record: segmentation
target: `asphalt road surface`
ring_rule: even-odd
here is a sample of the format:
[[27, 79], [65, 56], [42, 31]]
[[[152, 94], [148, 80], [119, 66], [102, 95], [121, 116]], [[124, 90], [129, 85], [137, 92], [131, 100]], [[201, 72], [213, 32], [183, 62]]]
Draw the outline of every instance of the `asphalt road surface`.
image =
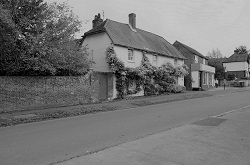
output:
[[0, 128], [0, 165], [30, 165], [51, 164], [72, 158], [77, 156], [104, 149], [122, 143], [130, 141], [156, 133], [187, 124], [209, 116], [217, 115], [225, 112], [243, 107], [250, 104], [250, 92], [246, 91], [244, 92], [234, 93], [196, 99], [188, 100], [137, 108], [116, 111], [93, 114], [88, 115], [48, 121], [27, 124], [10, 127]]

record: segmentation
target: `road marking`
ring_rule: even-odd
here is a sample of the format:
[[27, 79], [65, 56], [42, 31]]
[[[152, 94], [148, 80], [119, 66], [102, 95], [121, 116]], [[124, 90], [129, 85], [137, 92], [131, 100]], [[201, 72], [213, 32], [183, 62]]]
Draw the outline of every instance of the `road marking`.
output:
[[214, 117], [221, 117], [227, 114], [232, 113], [236, 111], [242, 110], [243, 109], [250, 108], [250, 105], [247, 105], [247, 106], [236, 109], [226, 112], [223, 113], [219, 115], [211, 116]]
[[226, 94], [222, 94], [218, 95], [214, 95], [215, 97], [219, 97], [226, 96]]

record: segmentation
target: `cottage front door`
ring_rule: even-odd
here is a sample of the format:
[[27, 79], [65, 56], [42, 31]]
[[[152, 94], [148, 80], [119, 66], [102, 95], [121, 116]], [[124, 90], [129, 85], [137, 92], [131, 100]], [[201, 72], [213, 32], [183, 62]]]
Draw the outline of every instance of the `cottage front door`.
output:
[[99, 76], [99, 100], [102, 101], [107, 100], [108, 98], [108, 74], [104, 73], [100, 73]]

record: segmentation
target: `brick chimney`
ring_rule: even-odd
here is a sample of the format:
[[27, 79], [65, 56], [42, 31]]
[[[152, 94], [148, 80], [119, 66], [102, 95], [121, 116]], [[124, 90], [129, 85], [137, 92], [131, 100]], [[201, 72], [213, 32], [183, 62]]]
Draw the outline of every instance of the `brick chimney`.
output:
[[93, 28], [94, 28], [99, 25], [103, 22], [103, 19], [101, 19], [101, 16], [99, 12], [97, 16], [96, 14], [95, 17], [93, 21], [92, 22]]
[[134, 13], [130, 13], [129, 16], [129, 23], [133, 29], [136, 29], [136, 14]]

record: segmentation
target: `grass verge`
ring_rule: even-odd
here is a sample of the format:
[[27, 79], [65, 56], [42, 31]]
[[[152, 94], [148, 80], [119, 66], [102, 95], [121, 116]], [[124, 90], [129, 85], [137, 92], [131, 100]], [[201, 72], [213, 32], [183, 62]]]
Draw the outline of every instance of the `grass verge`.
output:
[[15, 125], [41, 121], [57, 119], [83, 115], [109, 111], [119, 110], [127, 108], [138, 107], [146, 106], [150, 105], [166, 103], [179, 101], [198, 98], [213, 96], [211, 94], [203, 93], [193, 93], [191, 94], [185, 93], [183, 94], [163, 95], [159, 96], [138, 98], [133, 100], [126, 100], [116, 101], [110, 102], [104, 105], [100, 104], [92, 105], [89, 107], [82, 107], [66, 110], [57, 110], [41, 111], [30, 113], [26, 113], [26, 115], [20, 114], [11, 114], [0, 116], [0, 127], [13, 126]]

